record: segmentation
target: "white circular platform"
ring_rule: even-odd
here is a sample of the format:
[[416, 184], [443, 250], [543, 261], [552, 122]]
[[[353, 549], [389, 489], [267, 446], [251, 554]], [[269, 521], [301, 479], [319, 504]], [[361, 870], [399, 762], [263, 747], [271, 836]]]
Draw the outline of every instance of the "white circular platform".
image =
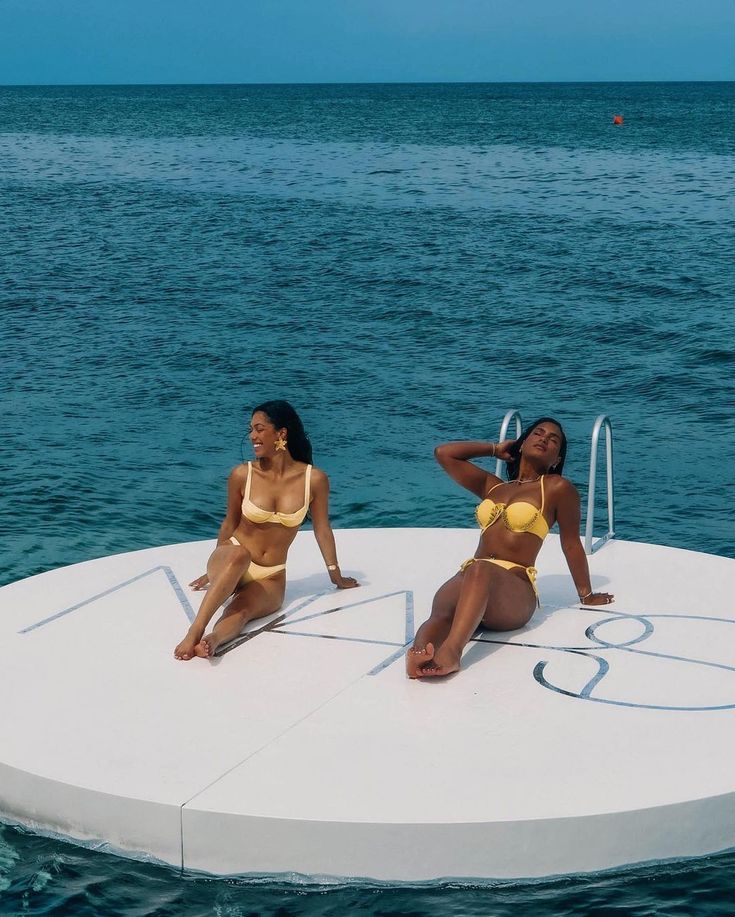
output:
[[601, 870], [634, 863], [711, 853], [735, 846], [735, 560], [656, 546], [612, 541], [590, 560], [594, 586], [616, 593], [614, 606], [580, 609], [556, 537], [549, 536], [538, 561], [542, 606], [524, 630], [502, 634], [480, 633], [465, 651], [462, 673], [446, 680], [410, 681], [404, 677], [403, 648], [428, 613], [434, 589], [475, 551], [477, 530], [375, 529], [337, 532], [343, 570], [360, 578], [361, 588], [339, 593], [329, 584], [312, 533], [300, 532], [290, 554], [287, 599], [280, 614], [252, 623], [247, 640], [214, 660], [175, 661], [171, 655], [201, 597], [185, 585], [203, 570], [212, 542], [181, 544], [105, 558], [50, 572], [0, 589], [0, 812], [4, 818], [80, 840], [97, 840], [123, 852], [215, 874], [299, 874], [413, 881], [446, 878], [522, 878]]

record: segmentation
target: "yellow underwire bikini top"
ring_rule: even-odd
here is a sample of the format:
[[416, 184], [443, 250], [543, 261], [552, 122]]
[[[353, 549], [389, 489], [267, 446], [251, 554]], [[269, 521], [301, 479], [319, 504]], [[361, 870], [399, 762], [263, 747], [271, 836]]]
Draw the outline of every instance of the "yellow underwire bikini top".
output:
[[242, 515], [250, 521], [257, 524], [274, 523], [289, 527], [299, 526], [303, 521], [308, 511], [310, 499], [310, 481], [312, 465], [306, 465], [305, 480], [304, 505], [294, 513], [286, 513], [265, 510], [253, 503], [250, 499], [250, 492], [252, 476], [252, 463], [248, 462], [248, 470], [242, 505]]
[[[505, 526], [509, 531], [521, 533], [527, 532], [535, 535], [543, 541], [549, 531], [549, 526], [543, 514], [544, 506], [544, 475], [540, 477], [541, 497], [541, 507], [539, 508], [530, 503], [523, 501], [512, 502], [508, 504], [498, 503], [487, 497], [477, 506], [475, 513], [477, 521], [483, 532], [501, 518]], [[491, 487], [489, 493], [501, 484]]]

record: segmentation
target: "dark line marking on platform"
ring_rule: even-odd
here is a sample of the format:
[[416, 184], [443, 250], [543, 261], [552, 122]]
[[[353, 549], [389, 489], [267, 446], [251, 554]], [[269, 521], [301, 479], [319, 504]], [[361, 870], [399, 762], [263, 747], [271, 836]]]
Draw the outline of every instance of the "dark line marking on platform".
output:
[[[704, 620], [735, 624], [731, 619], [710, 616], [678, 615], [662, 613], [648, 614], [633, 614], [605, 609], [606, 618], [591, 625], [585, 630], [585, 636], [596, 644], [598, 650], [622, 651], [642, 656], [735, 672], [735, 666], [704, 660], [636, 648], [632, 645], [647, 639], [656, 631], [649, 618], [662, 618], [700, 622]], [[539, 685], [560, 694], [579, 699], [633, 708], [682, 711], [710, 711], [735, 709], [735, 704], [686, 706], [649, 704], [615, 700], [593, 696], [592, 692], [610, 670], [610, 662], [590, 651], [594, 647], [565, 647], [492, 639], [483, 636], [480, 630], [471, 640], [477, 642], [547, 650], [584, 656], [595, 661], [599, 670], [579, 692], [565, 690], [550, 683], [543, 674], [549, 660], [538, 662], [533, 670], [533, 676]], [[612, 621], [626, 619], [637, 620], [645, 629], [641, 635], [618, 644], [603, 640], [595, 634], [596, 629]], [[589, 612], [593, 609], [582, 609]]]
[[26, 634], [73, 612], [100, 599], [112, 594], [138, 581], [159, 571], [163, 571], [167, 578], [189, 621], [193, 622], [195, 616], [191, 605], [185, 595], [181, 586], [171, 568], [165, 565], [158, 565], [101, 592], [20, 630], [18, 634]]
[[[404, 653], [406, 647], [413, 639], [414, 604], [412, 590], [401, 590], [372, 597], [348, 604], [335, 606], [294, 619], [294, 615], [323, 596], [330, 594], [330, 590], [306, 598], [292, 609], [259, 628], [242, 635], [217, 650], [214, 657], [220, 657], [262, 633], [268, 633], [306, 637], [318, 637], [337, 641], [399, 647], [396, 651], [368, 672], [369, 677], [375, 675], [387, 667]], [[289, 627], [332, 614], [338, 611], [348, 611], [354, 608], [380, 601], [402, 594], [405, 598], [405, 625], [406, 643], [400, 644], [394, 642], [319, 633], [296, 632], [288, 629], [284, 626], [287, 620]]]

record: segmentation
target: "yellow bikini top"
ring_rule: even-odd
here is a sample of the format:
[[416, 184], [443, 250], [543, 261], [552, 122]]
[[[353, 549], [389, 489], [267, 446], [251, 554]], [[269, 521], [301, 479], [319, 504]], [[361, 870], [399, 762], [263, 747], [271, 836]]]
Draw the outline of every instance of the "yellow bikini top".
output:
[[304, 505], [294, 513], [286, 513], [265, 510], [253, 503], [250, 499], [250, 492], [252, 476], [252, 462], [247, 462], [248, 470], [242, 505], [242, 515], [250, 521], [257, 524], [274, 523], [289, 527], [299, 526], [303, 521], [308, 511], [310, 499], [310, 481], [312, 465], [307, 465], [305, 479]]
[[[543, 541], [549, 531], [549, 526], [543, 514], [544, 506], [544, 475], [540, 477], [541, 497], [541, 508], [524, 501], [512, 502], [508, 504], [498, 503], [487, 497], [477, 506], [475, 513], [477, 521], [483, 532], [501, 518], [506, 528], [510, 531], [520, 533], [528, 532], [537, 536]], [[501, 484], [491, 487], [489, 493]]]

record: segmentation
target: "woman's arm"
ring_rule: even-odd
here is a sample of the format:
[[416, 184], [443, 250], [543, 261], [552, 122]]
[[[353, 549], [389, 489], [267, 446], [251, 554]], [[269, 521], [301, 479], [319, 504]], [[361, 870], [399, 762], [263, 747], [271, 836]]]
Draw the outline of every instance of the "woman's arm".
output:
[[225, 542], [232, 536], [241, 521], [242, 509], [243, 489], [246, 473], [244, 465], [238, 465], [231, 472], [228, 479], [226, 514], [220, 527], [217, 540], [218, 545]]
[[558, 486], [558, 501], [556, 511], [556, 519], [559, 525], [561, 546], [563, 551], [580, 600], [586, 605], [608, 604], [613, 601], [613, 595], [608, 593], [597, 593], [592, 591], [588, 564], [579, 533], [581, 516], [579, 492], [567, 479], [560, 479]]
[[[242, 494], [246, 473], [244, 465], [239, 465], [232, 470], [228, 478], [227, 501], [226, 514], [218, 532], [217, 543], [219, 545], [229, 540], [239, 525], [241, 518]], [[205, 573], [194, 580], [189, 584], [194, 590], [200, 590], [209, 584], [209, 576]]]
[[354, 578], [342, 576], [339, 568], [334, 537], [329, 518], [328, 506], [329, 488], [329, 482], [327, 474], [313, 467], [311, 480], [312, 488], [312, 497], [310, 508], [314, 534], [327, 568], [328, 573], [332, 583], [341, 589], [354, 587], [359, 584]]
[[489, 442], [469, 441], [450, 442], [437, 446], [434, 451], [435, 458], [450, 477], [463, 487], [482, 498], [490, 487], [503, 482], [497, 476], [473, 464], [470, 459], [486, 456], [507, 460], [511, 457], [507, 450], [514, 440], [507, 440], [498, 444]]

